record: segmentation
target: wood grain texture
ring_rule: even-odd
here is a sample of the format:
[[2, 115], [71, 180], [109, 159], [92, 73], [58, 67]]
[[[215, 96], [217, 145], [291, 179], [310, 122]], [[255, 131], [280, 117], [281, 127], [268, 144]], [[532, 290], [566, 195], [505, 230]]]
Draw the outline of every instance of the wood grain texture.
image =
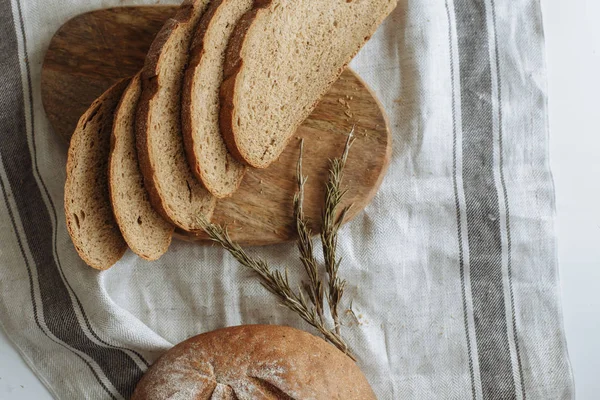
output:
[[[279, 160], [264, 170], [249, 170], [240, 188], [232, 197], [219, 201], [213, 217], [214, 222], [227, 225], [233, 239], [247, 245], [266, 245], [292, 240], [296, 237], [292, 212], [293, 197], [296, 189], [295, 178], [295, 167], [299, 152], [299, 138], [305, 138], [304, 173], [309, 177], [305, 195], [305, 212], [311, 221], [313, 232], [320, 233], [320, 216], [326, 179], [330, 159], [341, 155], [348, 132], [355, 126], [356, 140], [350, 152], [344, 182], [348, 190], [343, 204], [354, 204], [346, 220], [352, 219], [372, 200], [384, 177], [391, 155], [391, 138], [386, 117], [381, 105], [363, 81], [350, 70], [346, 70], [313, 112], [298, 130]], [[101, 93], [121, 78], [135, 75], [143, 65], [146, 53], [155, 35], [167, 18], [175, 14], [176, 6], [144, 6], [106, 9], [80, 15], [64, 24], [52, 39], [44, 61], [42, 73], [42, 99], [49, 120], [56, 134], [68, 141], [81, 115]], [[204, 234], [192, 235], [179, 232], [178, 236], [185, 239], [204, 240]]]

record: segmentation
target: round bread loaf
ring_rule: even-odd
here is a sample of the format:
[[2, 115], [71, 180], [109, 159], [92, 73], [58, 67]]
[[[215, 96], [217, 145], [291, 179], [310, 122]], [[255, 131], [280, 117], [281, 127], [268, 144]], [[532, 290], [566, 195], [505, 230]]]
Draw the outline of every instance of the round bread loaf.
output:
[[364, 375], [353, 361], [333, 346], [310, 334], [296, 329], [280, 326], [249, 325], [222, 329], [194, 337], [177, 345], [161, 357], [146, 373], [136, 387], [132, 400], [276, 400], [342, 399], [347, 400], [371, 400], [376, 398]]

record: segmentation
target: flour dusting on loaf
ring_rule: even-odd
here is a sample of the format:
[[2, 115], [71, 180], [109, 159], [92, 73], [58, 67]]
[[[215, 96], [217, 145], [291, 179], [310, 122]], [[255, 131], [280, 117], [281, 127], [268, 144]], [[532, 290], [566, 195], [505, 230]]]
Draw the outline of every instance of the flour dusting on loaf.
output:
[[251, 400], [256, 399], [303, 400], [324, 400], [337, 399], [374, 400], [375, 396], [365, 377], [353, 361], [333, 346], [320, 339], [305, 332], [281, 326], [250, 325], [222, 329], [194, 337], [176, 346], [160, 358], [148, 371], [136, 387], [132, 400], [171, 399], [179, 393], [194, 393], [195, 400], [226, 399]]
[[204, 398], [199, 396], [212, 392], [216, 384], [212, 368], [209, 363], [198, 362], [194, 352], [171, 352], [164, 355], [161, 362], [157, 362], [146, 374], [147, 378], [149, 382], [142, 396], [136, 391], [133, 398], [148, 399], [167, 399], [171, 400], [176, 399], [189, 399]]

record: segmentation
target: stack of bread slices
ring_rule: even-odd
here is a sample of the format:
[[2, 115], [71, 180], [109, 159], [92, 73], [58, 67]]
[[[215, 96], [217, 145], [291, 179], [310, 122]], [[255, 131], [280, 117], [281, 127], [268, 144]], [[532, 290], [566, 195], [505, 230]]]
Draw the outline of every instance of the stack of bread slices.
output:
[[296, 130], [339, 76], [352, 58], [396, 5], [397, 0], [186, 0], [173, 18], [168, 20], [156, 37], [147, 55], [143, 69], [135, 76], [117, 83], [96, 100], [81, 118], [72, 137], [68, 155], [65, 206], [67, 227], [78, 253], [87, 264], [101, 270], [109, 268], [120, 259], [128, 247], [144, 259], [156, 260], [168, 250], [175, 227], [191, 233], [200, 229], [200, 217], [210, 220], [217, 200], [232, 195], [240, 185], [247, 168], [266, 168], [277, 159]]

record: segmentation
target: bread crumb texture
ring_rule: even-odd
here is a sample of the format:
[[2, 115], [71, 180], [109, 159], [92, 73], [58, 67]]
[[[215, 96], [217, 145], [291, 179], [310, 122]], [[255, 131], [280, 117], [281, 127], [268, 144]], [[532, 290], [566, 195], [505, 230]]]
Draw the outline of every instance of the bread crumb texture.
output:
[[219, 92], [223, 79], [223, 70], [226, 48], [233, 30], [241, 16], [251, 8], [253, 0], [221, 0], [210, 6], [216, 8], [206, 13], [196, 33], [191, 52], [191, 64], [186, 73], [183, 97], [183, 128], [189, 160], [192, 170], [214, 196], [221, 198], [229, 196], [238, 189], [245, 172], [245, 166], [232, 157], [223, 141], [219, 125], [219, 115], [220, 107]]
[[123, 94], [119, 105], [115, 112], [112, 135], [111, 151], [109, 167], [109, 178], [111, 201], [115, 217], [125, 240], [131, 249], [142, 258], [149, 260], [156, 260], [168, 250], [174, 227], [166, 221], [155, 211], [151, 205], [148, 193], [144, 186], [143, 177], [138, 162], [134, 127], [135, 119], [135, 112], [141, 92], [141, 83], [140, 76], [136, 75]]
[[234, 73], [235, 84], [230, 102], [234, 108], [230, 114], [233, 137], [239, 153], [249, 164], [263, 169], [277, 159], [298, 127], [314, 109], [320, 99], [337, 79], [352, 58], [375, 31], [380, 23], [396, 7], [396, 0], [311, 0], [283, 1], [279, 0], [260, 10], [247, 30], [238, 54], [242, 61], [242, 67]]
[[122, 236], [114, 217], [110, 201], [108, 178], [108, 169], [113, 113], [128, 82], [124, 80], [114, 85], [95, 101], [81, 118], [72, 137], [68, 154], [64, 204], [68, 231], [79, 255], [91, 267], [102, 270], [109, 268], [119, 260], [128, 247]]
[[[138, 150], [144, 153], [139, 160], [143, 161], [142, 172], [152, 188], [150, 192], [152, 203], [161, 214], [175, 225], [187, 231], [202, 229], [197, 217], [203, 215], [209, 220], [215, 206], [215, 199], [194, 176], [186, 158], [181, 127], [181, 94], [185, 67], [188, 61], [188, 55], [193, 33], [207, 5], [208, 0], [197, 0], [183, 3], [192, 9], [181, 8], [181, 12], [191, 12], [190, 19], [183, 21], [172, 21], [166, 24], [155, 40], [162, 44], [156, 48], [154, 42], [146, 60], [144, 90], [138, 111], [138, 129], [142, 130], [145, 141], [138, 138]], [[158, 59], [157, 64], [153, 64], [154, 59]]]

